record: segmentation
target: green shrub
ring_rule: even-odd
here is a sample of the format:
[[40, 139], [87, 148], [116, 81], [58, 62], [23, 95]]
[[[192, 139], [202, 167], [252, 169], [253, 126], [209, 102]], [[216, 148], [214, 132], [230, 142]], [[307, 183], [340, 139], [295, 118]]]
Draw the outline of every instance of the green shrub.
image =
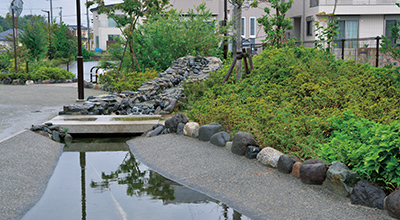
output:
[[53, 67], [42, 67], [37, 70], [37, 71], [30, 73], [33, 75], [30, 75], [30, 79], [36, 81], [40, 79], [45, 80], [49, 79], [60, 80], [64, 81], [64, 80], [73, 78], [74, 76], [75, 78], [75, 74], [64, 69]]
[[400, 130], [400, 121], [395, 121], [390, 125], [385, 125], [355, 116], [352, 112], [348, 111], [339, 116], [335, 116], [329, 119], [332, 123], [333, 132], [329, 142], [321, 145], [318, 154], [321, 158], [329, 162], [340, 161], [346, 164], [358, 173], [360, 178], [369, 180], [391, 190], [400, 185]]
[[113, 91], [120, 92], [125, 90], [134, 91], [135, 91], [145, 82], [155, 78], [158, 76], [158, 72], [156, 70], [150, 69], [146, 69], [145, 72], [131, 72], [121, 71], [119, 75], [117, 71], [118, 70], [111, 70], [106, 72], [106, 74], [100, 76], [100, 82], [101, 84], [108, 83]]
[[249, 77], [238, 84], [233, 84], [233, 75], [223, 87], [221, 83], [230, 64], [226, 65], [223, 70], [210, 76], [209, 80], [203, 86], [194, 84], [185, 85], [185, 93], [189, 100], [187, 113], [190, 118], [204, 124], [212, 122], [217, 122], [223, 125], [227, 131], [233, 134], [239, 131], [250, 131], [256, 138], [261, 147], [271, 146], [286, 153], [293, 153], [305, 159], [318, 156], [316, 152], [320, 144], [327, 142], [331, 134], [331, 122], [326, 119], [337, 116], [348, 110], [352, 110], [356, 116], [385, 124], [389, 124], [398, 119], [400, 103], [398, 101], [400, 97], [399, 70], [393, 69], [377, 68], [348, 61], [336, 60], [333, 56], [311, 48], [286, 48], [266, 50], [254, 58], [254, 70]]

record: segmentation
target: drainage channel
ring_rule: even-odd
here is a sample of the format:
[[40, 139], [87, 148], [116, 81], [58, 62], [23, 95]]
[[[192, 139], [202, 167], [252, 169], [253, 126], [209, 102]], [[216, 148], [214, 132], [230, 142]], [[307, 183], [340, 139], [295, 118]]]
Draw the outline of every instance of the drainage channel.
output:
[[164, 220], [169, 219], [188, 219], [207, 220], [214, 219], [229, 220], [249, 220], [247, 216], [242, 215], [224, 204], [198, 192], [185, 187], [170, 180], [151, 170], [139, 161], [129, 152], [129, 148], [126, 142], [129, 138], [77, 138], [66, 145], [44, 194], [40, 200], [23, 218], [24, 220], [39, 219], [136, 219]]

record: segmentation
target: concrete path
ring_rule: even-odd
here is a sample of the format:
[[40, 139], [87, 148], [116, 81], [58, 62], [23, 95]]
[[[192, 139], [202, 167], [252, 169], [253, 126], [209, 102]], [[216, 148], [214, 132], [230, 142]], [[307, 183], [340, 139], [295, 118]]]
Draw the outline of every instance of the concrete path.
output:
[[168, 178], [188, 187], [199, 191], [226, 204], [241, 213], [253, 219], [358, 219], [391, 219], [386, 211], [359, 206], [351, 205], [350, 199], [333, 194], [321, 186], [309, 185], [302, 184], [300, 180], [289, 174], [282, 174], [275, 169], [262, 165], [255, 160], [251, 160], [233, 154], [224, 148], [216, 147], [208, 142], [204, 142], [180, 135], [171, 134], [147, 138], [136, 138], [127, 142], [133, 154], [147, 166]]
[[[72, 84], [60, 84], [42, 85], [22, 86], [0, 85], [0, 219], [21, 219], [24, 214], [31, 209], [41, 197], [54, 170], [62, 151], [62, 145], [32, 132], [26, 130], [34, 124], [40, 124], [56, 116], [62, 109], [63, 105], [75, 103], [78, 95], [76, 82]], [[98, 91], [85, 89], [85, 96], [104, 94], [104, 91]]]

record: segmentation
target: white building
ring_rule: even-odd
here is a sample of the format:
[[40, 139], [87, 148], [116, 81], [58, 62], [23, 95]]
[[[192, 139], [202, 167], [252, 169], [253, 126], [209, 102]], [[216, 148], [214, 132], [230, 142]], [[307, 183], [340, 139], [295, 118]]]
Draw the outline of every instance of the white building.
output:
[[[121, 36], [121, 30], [115, 26], [116, 24], [113, 19], [109, 19], [105, 14], [98, 14], [99, 8], [94, 8], [89, 10], [93, 13], [93, 32], [94, 44], [92, 50], [95, 48], [99, 48], [104, 51], [106, 51], [108, 45], [114, 42], [115, 36]], [[263, 10], [266, 5], [265, 3], [259, 4], [259, 8], [251, 8], [247, 7], [250, 1], [245, 1], [245, 6], [242, 11], [242, 34], [243, 38], [248, 39], [253, 43], [260, 43], [265, 38], [265, 34], [262, 28], [258, 26], [256, 19], [266, 13]], [[205, 2], [207, 7], [213, 13], [213, 18], [219, 21], [224, 21], [224, 0], [170, 0], [171, 6], [179, 11], [181, 10], [185, 13], [188, 9], [193, 8], [201, 3]], [[228, 3], [228, 20], [232, 19], [232, 5]], [[116, 11], [116, 14], [122, 16], [124, 13]], [[106, 6], [112, 6], [111, 4]]]

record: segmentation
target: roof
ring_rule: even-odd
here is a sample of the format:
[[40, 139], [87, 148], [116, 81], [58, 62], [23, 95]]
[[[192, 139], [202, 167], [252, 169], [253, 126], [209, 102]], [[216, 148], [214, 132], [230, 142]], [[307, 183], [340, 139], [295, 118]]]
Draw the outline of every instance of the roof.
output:
[[[91, 12], [99, 10], [101, 7], [102, 6], [100, 6], [90, 9]], [[121, 4], [125, 4], [123, 3], [117, 3], [113, 4], [106, 5], [103, 7], [111, 7], [115, 5]]]
[[[73, 29], [76, 30], [77, 30], [77, 25], [69, 25], [68, 27]], [[81, 26], [81, 30], [87, 30], [87, 27], [83, 26]]]
[[[13, 34], [13, 29], [9, 29], [5, 31], [0, 33], [0, 41], [8, 41], [10, 40], [6, 38], [8, 37], [9, 38], [12, 38]], [[22, 33], [24, 32], [20, 29], [16, 30], [19, 32], [17, 33]]]

